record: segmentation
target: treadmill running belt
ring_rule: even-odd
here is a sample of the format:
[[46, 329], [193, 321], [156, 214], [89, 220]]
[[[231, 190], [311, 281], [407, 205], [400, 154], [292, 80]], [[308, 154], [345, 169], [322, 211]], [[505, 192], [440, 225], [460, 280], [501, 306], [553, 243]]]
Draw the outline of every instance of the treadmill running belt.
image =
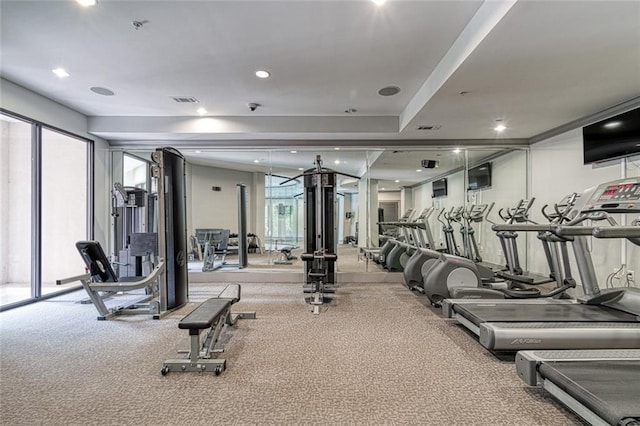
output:
[[561, 304], [550, 303], [546, 304], [502, 303], [480, 302], [476, 304], [461, 304], [454, 307], [455, 311], [472, 322], [476, 325], [486, 322], [629, 322], [638, 323], [638, 317], [624, 312], [603, 306], [565, 303]]
[[578, 361], [560, 362], [544, 362], [539, 367], [539, 372], [544, 378], [549, 380], [572, 397], [611, 425], [620, 425], [629, 424], [630, 419], [640, 420], [640, 361]]

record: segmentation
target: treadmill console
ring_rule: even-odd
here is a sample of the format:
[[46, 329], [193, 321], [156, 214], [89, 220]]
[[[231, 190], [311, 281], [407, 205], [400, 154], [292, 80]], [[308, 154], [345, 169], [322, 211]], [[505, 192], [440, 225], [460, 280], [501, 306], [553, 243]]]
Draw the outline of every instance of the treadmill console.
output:
[[640, 178], [630, 178], [610, 182], [600, 185], [593, 193], [591, 197], [582, 211], [589, 212], [603, 211], [609, 213], [636, 213], [640, 212]]

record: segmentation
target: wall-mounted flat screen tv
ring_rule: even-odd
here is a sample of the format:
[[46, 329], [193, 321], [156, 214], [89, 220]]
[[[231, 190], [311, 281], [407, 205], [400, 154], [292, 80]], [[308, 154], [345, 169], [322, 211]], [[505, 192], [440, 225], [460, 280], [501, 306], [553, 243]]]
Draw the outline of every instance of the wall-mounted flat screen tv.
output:
[[640, 108], [635, 109], [602, 121], [583, 127], [583, 140], [584, 164], [587, 164], [615, 159], [640, 153]]
[[492, 164], [488, 162], [472, 168], [468, 170], [468, 190], [476, 190], [491, 187], [492, 179]]
[[432, 198], [436, 198], [440, 197], [447, 196], [447, 178], [443, 178], [432, 182], [432, 187], [433, 191]]

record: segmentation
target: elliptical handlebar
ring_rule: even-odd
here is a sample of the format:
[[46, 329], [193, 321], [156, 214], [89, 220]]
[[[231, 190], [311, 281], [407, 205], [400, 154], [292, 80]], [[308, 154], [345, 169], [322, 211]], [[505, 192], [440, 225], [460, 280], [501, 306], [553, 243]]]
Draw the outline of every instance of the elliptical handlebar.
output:
[[[436, 220], [440, 222], [443, 226], [447, 226], [447, 225], [441, 218], [444, 214], [445, 213], [445, 209], [443, 207], [438, 214], [436, 218]], [[446, 215], [445, 218], [446, 220]]]
[[522, 199], [517, 203], [515, 207], [505, 209], [501, 208], [498, 213], [501, 218], [508, 224], [511, 224], [515, 222], [520, 223], [528, 222], [535, 223], [534, 221], [529, 218], [529, 212], [532, 205], [535, 200], [535, 197], [528, 199]]
[[579, 195], [575, 192], [565, 197], [561, 202], [554, 204], [554, 213], [546, 213], [547, 203], [542, 209], [542, 213], [545, 217], [550, 223], [562, 224], [566, 221], [570, 221], [571, 219], [569, 215], [572, 210]]

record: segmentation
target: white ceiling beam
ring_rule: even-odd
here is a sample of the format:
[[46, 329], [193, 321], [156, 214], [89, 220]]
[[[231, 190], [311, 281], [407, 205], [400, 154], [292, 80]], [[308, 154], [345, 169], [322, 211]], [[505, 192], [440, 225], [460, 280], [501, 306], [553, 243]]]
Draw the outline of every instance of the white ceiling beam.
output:
[[509, 11], [518, 0], [508, 0], [502, 1], [486, 0], [466, 26], [422, 86], [400, 114], [400, 131], [402, 131], [425, 106], [437, 92]]
[[358, 116], [354, 117], [332, 116], [217, 116], [213, 117], [145, 116], [93, 116], [88, 119], [88, 132], [95, 134], [111, 133], [132, 134], [146, 133], [152, 134], [201, 135], [230, 134], [239, 133], [243, 134], [270, 133], [384, 133], [398, 134], [398, 116]]

